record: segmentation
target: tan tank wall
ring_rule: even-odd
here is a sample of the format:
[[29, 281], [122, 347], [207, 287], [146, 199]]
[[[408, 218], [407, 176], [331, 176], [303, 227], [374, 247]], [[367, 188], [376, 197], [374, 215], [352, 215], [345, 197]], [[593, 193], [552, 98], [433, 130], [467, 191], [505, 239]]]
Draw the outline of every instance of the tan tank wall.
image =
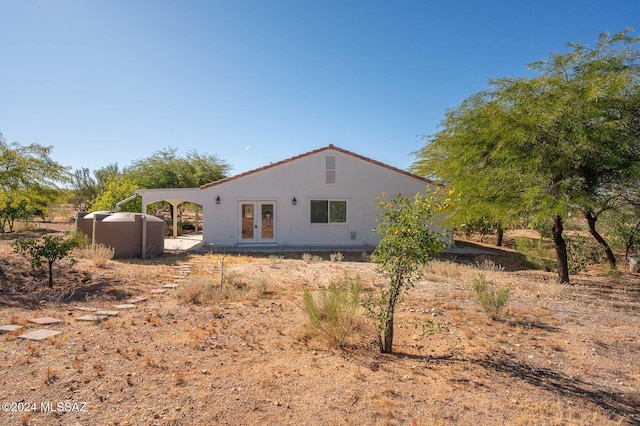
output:
[[[164, 253], [165, 227], [165, 223], [163, 219], [158, 218], [154, 216], [148, 216], [147, 223], [147, 238], [146, 243], [147, 256], [157, 256]], [[159, 219], [158, 221], [153, 219]]]
[[92, 239], [93, 229], [93, 218], [89, 218], [85, 219], [84, 217], [89, 213], [85, 212], [78, 212], [76, 218], [76, 230], [83, 233]]
[[[114, 258], [123, 258], [140, 257], [142, 253], [142, 214], [128, 213], [130, 214], [116, 214], [108, 216], [96, 215], [95, 232], [93, 242], [114, 248]], [[147, 225], [146, 256], [156, 256], [164, 253], [164, 221], [147, 216]]]

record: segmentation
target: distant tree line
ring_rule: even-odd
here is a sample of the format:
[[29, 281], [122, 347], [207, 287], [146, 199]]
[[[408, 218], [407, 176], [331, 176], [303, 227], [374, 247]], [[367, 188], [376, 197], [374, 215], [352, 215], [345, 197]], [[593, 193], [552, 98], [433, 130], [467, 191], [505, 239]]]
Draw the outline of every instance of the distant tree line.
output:
[[[136, 160], [129, 166], [122, 169], [116, 164], [111, 164], [94, 171], [84, 168], [74, 171], [52, 160], [50, 155], [53, 148], [37, 144], [23, 145], [16, 142], [7, 143], [0, 132], [0, 232], [13, 232], [15, 220], [27, 221], [37, 218], [47, 219], [51, 212], [51, 206], [62, 203], [72, 203], [77, 210], [85, 206], [89, 211], [102, 210], [113, 210], [116, 203], [132, 195], [134, 190], [139, 189], [196, 187], [226, 177], [230, 167], [227, 163], [212, 155], [189, 151], [185, 157], [176, 156], [177, 149], [171, 148], [162, 149], [145, 158]], [[140, 200], [134, 200], [122, 207], [125, 211], [140, 211]]]

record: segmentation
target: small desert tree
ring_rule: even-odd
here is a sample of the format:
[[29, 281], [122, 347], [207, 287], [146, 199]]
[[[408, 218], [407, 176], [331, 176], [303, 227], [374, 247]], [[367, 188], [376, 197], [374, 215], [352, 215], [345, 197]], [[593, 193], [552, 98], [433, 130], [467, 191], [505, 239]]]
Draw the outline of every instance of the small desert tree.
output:
[[48, 284], [49, 288], [53, 288], [53, 263], [66, 257], [69, 253], [77, 244], [77, 240], [73, 239], [65, 239], [61, 236], [57, 235], [48, 235], [43, 237], [41, 241], [29, 238], [21, 238], [13, 243], [15, 253], [30, 255], [32, 268], [41, 267], [44, 259], [48, 262]]
[[394, 312], [396, 304], [422, 275], [421, 268], [446, 247], [447, 234], [442, 230], [437, 230], [437, 223], [442, 215], [454, 205], [451, 198], [453, 191], [449, 191], [448, 198], [435, 192], [424, 196], [418, 193], [412, 201], [400, 195], [392, 200], [386, 199], [385, 195], [377, 200], [381, 212], [378, 217], [378, 226], [375, 230], [381, 237], [380, 243], [374, 252], [378, 272], [389, 280], [389, 286], [381, 291], [377, 299], [370, 298], [365, 304], [368, 314], [377, 321], [379, 346], [382, 353], [391, 353], [394, 333]]

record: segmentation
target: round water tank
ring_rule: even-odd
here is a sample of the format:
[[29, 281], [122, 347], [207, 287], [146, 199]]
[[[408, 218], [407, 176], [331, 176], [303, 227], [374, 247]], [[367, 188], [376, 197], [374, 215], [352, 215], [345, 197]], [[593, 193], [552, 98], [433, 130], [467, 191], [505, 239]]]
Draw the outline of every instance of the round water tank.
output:
[[164, 221], [158, 217], [138, 213], [122, 212], [117, 212], [102, 218], [96, 216], [94, 243], [99, 243], [114, 248], [114, 257], [119, 258], [140, 257], [143, 253], [143, 228], [145, 228], [144, 249], [144, 256], [156, 256], [164, 253]]
[[89, 213], [83, 212], [78, 212], [76, 216], [76, 230], [81, 232], [88, 236], [91, 240], [93, 237], [93, 222], [95, 217], [98, 216], [98, 217], [102, 216], [103, 217], [112, 214], [112, 212], [106, 211], [97, 211]]

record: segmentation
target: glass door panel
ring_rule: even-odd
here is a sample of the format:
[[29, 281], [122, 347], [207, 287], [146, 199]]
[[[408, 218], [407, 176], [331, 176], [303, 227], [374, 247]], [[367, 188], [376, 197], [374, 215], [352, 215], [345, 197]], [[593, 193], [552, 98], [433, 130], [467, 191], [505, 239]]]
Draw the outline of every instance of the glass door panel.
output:
[[255, 238], [254, 229], [254, 204], [253, 203], [249, 204], [241, 204], [241, 236], [242, 240], [252, 240]]
[[274, 204], [261, 204], [261, 240], [269, 239], [269, 240], [274, 238], [274, 224], [273, 226], [274, 218]]

